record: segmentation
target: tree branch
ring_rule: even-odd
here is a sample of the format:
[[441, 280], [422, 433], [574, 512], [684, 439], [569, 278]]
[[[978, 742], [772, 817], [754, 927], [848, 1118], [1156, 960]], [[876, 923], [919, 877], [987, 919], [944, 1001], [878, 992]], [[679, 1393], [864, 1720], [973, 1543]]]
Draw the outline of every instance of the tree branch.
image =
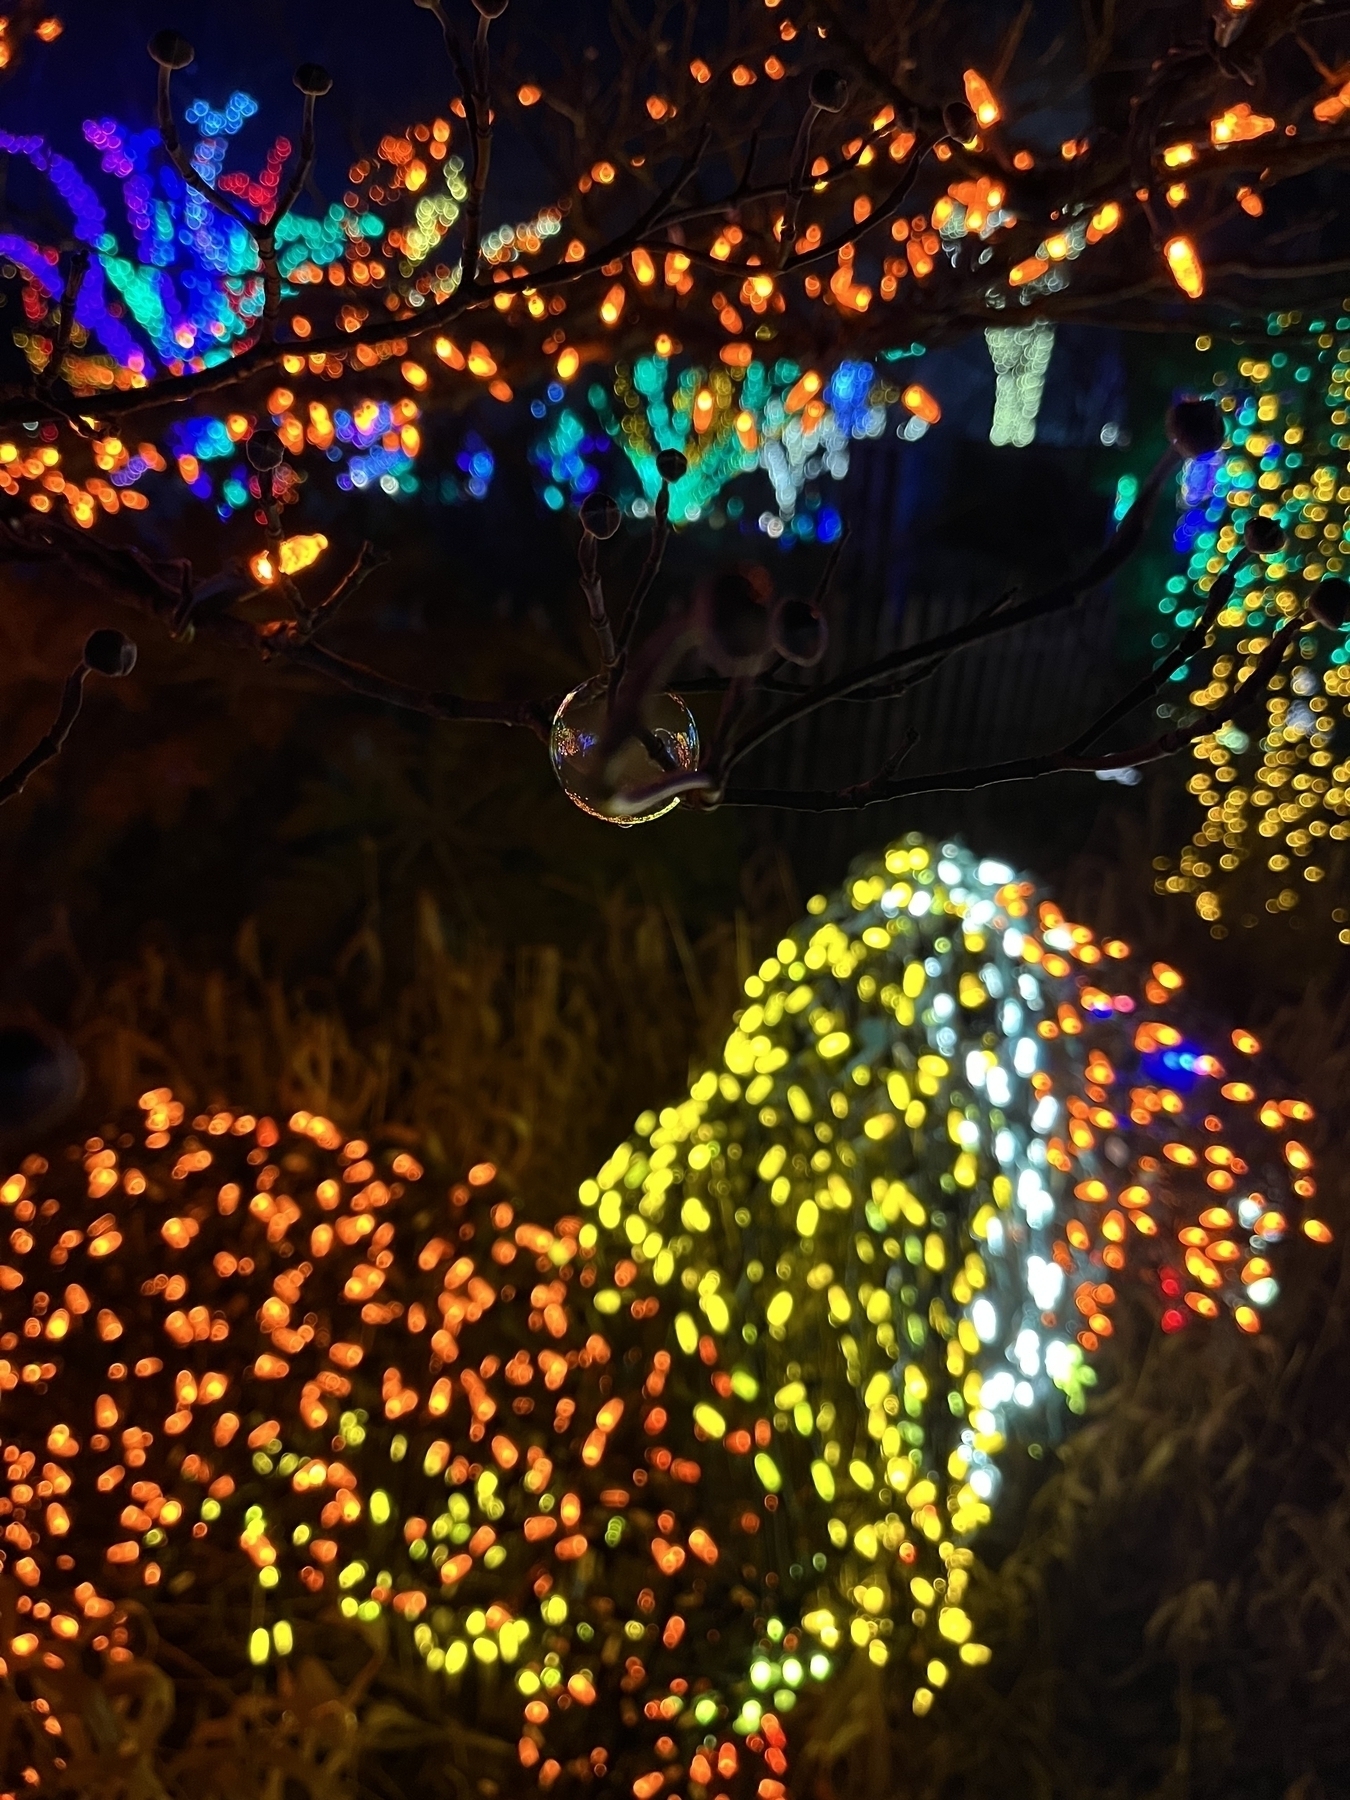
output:
[[849, 671], [804, 693], [801, 698], [778, 710], [742, 740], [729, 755], [723, 775], [770, 738], [824, 706], [922, 664], [928, 675], [950, 656], [978, 642], [1068, 609], [1111, 577], [1139, 547], [1165, 481], [1177, 467], [1178, 456], [1169, 449], [1158, 461], [1111, 540], [1080, 575], [1051, 587], [1042, 594], [1010, 605], [994, 607], [970, 621], [925, 641], [896, 650], [861, 669]]
[[1231, 597], [1239, 570], [1248, 558], [1245, 550], [1240, 550], [1216, 579], [1201, 616], [1154, 668], [1081, 734], [1069, 747], [1070, 754], [1082, 754], [1096, 741], [1138, 706], [1155, 695], [1175, 671], [1179, 669], [1202, 647], [1219, 614]]
[[88, 267], [89, 253], [86, 246], [78, 244], [72, 253], [63, 289], [57, 337], [49, 361], [38, 382], [39, 389], [49, 389], [59, 379], [70, 345], [78, 299]]
[[[323, 675], [361, 696], [437, 719], [521, 726], [546, 739], [556, 700], [474, 701], [448, 691], [416, 689], [332, 652], [312, 640], [311, 630], [373, 565], [364, 553], [319, 613], [319, 619], [275, 621], [258, 627], [206, 600], [215, 582], [196, 584], [176, 565], [172, 577], [136, 551], [101, 545], [88, 534], [37, 517], [10, 522], [0, 545], [0, 553], [13, 562], [62, 560], [72, 564], [105, 591], [170, 626], [182, 610], [185, 584], [194, 596], [188, 615], [196, 628], [237, 649], [281, 660]], [[245, 593], [243, 581], [232, 591], [227, 585], [223, 597], [226, 608]]]
[[335, 654], [306, 636], [303, 631], [286, 624], [265, 629], [259, 646], [267, 652], [293, 664], [324, 675], [362, 697], [444, 721], [489, 723], [526, 728], [546, 742], [554, 708], [550, 702], [473, 701], [447, 691], [419, 690], [385, 676], [367, 666]]
[[87, 639], [81, 659], [66, 679], [56, 717], [52, 725], [28, 754], [6, 774], [0, 777], [0, 806], [20, 794], [33, 774], [60, 753], [81, 710], [85, 680], [91, 672], [115, 678], [129, 674], [136, 661], [136, 647], [118, 631], [99, 630]]
[[[1075, 756], [1070, 748], [963, 770], [943, 771], [898, 782], [885, 779], [886, 768], [869, 781], [840, 791], [803, 791], [768, 789], [734, 790], [717, 797], [716, 805], [754, 806], [817, 813], [865, 808], [876, 804], [938, 792], [965, 792], [1040, 777], [1051, 773], [1096, 772], [1140, 767], [1166, 759], [1224, 725], [1263, 692], [1297, 633], [1307, 625], [1305, 615], [1296, 615], [1279, 628], [1246, 681], [1220, 706], [1209, 710], [1188, 725], [1160, 735], [1128, 750], [1091, 758]], [[632, 810], [645, 810], [660, 801], [657, 790], [628, 796]]]
[[584, 531], [577, 549], [581, 587], [587, 603], [591, 626], [597, 640], [602, 662], [608, 670], [616, 660], [616, 646], [612, 627], [607, 612], [598, 565], [598, 539], [588, 531]]

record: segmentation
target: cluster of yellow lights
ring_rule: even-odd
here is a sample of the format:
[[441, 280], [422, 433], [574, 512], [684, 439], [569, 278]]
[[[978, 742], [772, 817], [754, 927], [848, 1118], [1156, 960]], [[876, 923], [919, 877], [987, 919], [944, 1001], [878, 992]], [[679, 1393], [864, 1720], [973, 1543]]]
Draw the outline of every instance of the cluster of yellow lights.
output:
[[646, 1114], [565, 1216], [531, 1219], [486, 1163], [439, 1190], [406, 1148], [379, 1148], [303, 1111], [284, 1124], [223, 1109], [189, 1118], [167, 1088], [145, 1094], [138, 1127], [51, 1161], [30, 1155], [0, 1189], [9, 1222], [0, 1273], [0, 1543], [17, 1598], [2, 1656], [43, 1714], [5, 1790], [56, 1783], [76, 1727], [51, 1676], [77, 1659], [131, 1659], [136, 1609], [206, 1582], [236, 1617], [259, 1671], [306, 1653], [320, 1618], [394, 1619], [456, 1691], [458, 1716], [516, 1741], [523, 1776], [547, 1792], [564, 1776], [644, 1800], [666, 1791], [783, 1800], [793, 1707], [851, 1656], [894, 1667], [921, 1715], [957, 1669], [989, 1659], [966, 1603], [974, 1537], [996, 1503], [1005, 1441], [1035, 1439], [1062, 1396], [1076, 1409], [1128, 1272], [1157, 1285], [1164, 1330], [1223, 1315], [1251, 1332], [1274, 1295], [1276, 1248], [1314, 1192], [1307, 1106], [1263, 1084], [1250, 1035], [1233, 1033], [1234, 1071], [1187, 1040], [1179, 975], [1070, 923], [1004, 868], [911, 837], [856, 873], [754, 975], [722, 1059], [679, 1103]]
[[[1216, 384], [1229, 417], [1230, 441], [1223, 454], [1212, 529], [1199, 542], [1188, 574], [1196, 607], [1239, 546], [1244, 523], [1254, 513], [1281, 521], [1287, 532], [1286, 548], [1239, 590], [1218, 619], [1215, 636], [1220, 651], [1204, 684], [1188, 693], [1195, 706], [1214, 706], [1251, 670], [1276, 625], [1307, 607], [1323, 580], [1343, 581], [1350, 562], [1350, 412], [1347, 408], [1350, 350], [1344, 317], [1311, 339], [1280, 339], [1300, 322], [1290, 314], [1273, 318], [1271, 347], [1259, 357], [1244, 355], [1233, 371], [1216, 371]], [[1327, 877], [1338, 845], [1350, 839], [1350, 758], [1343, 722], [1350, 714], [1350, 664], [1339, 634], [1310, 623], [1293, 656], [1271, 682], [1261, 734], [1230, 726], [1196, 742], [1197, 769], [1187, 785], [1205, 817], [1177, 861], [1159, 859], [1158, 891], [1191, 894], [1199, 914], [1222, 936], [1234, 912], [1225, 891], [1238, 870], [1260, 856], [1268, 873], [1263, 906], [1271, 914], [1290, 913]], [[1342, 943], [1350, 944], [1346, 913], [1338, 907], [1333, 914]]]

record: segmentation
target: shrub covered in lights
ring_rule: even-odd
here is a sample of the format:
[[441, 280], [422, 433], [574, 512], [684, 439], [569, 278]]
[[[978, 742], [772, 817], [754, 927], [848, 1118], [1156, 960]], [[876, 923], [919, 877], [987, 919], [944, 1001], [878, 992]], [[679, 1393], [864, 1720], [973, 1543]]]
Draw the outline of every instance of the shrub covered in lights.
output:
[[653, 354], [617, 369], [611, 386], [592, 381], [581, 408], [558, 380], [533, 410], [548, 423], [532, 452], [546, 505], [556, 511], [599, 487], [613, 446], [623, 451], [628, 469], [606, 473], [607, 482], [639, 518], [649, 515], [661, 488], [655, 460], [661, 450], [680, 450], [689, 468], [671, 490], [671, 517], [693, 521], [708, 514], [720, 499], [726, 516], [740, 519], [755, 489], [724, 493], [739, 478], [760, 470], [767, 476], [773, 502], [745, 521], [768, 534], [831, 543], [842, 533], [839, 512], [823, 498], [821, 483], [847, 474], [851, 440], [879, 437], [903, 398], [909, 425], [922, 432], [941, 415], [935, 401], [920, 387], [894, 385], [870, 363], [845, 360], [827, 378], [784, 357], [769, 365], [752, 357], [747, 346], [730, 346], [723, 366], [710, 370], [677, 361], [669, 338]]
[[[1160, 603], [1167, 631], [1194, 623], [1249, 519], [1257, 515], [1277, 523], [1284, 531], [1283, 549], [1264, 564], [1248, 563], [1216, 625], [1219, 652], [1209, 679], [1191, 692], [1185, 667], [1175, 676], [1177, 699], [1212, 705], [1251, 667], [1277, 624], [1307, 607], [1311, 615], [1296, 656], [1270, 687], [1263, 730], [1238, 721], [1195, 743], [1196, 772], [1187, 786], [1205, 815], [1190, 842], [1158, 878], [1159, 891], [1191, 894], [1197, 911], [1221, 936], [1252, 899], [1272, 914], [1329, 907], [1340, 883], [1320, 884], [1343, 869], [1350, 822], [1350, 747], [1343, 722], [1350, 711], [1350, 655], [1341, 628], [1350, 618], [1350, 590], [1343, 585], [1350, 552], [1350, 439], [1344, 410], [1350, 363], [1350, 317], [1271, 316], [1269, 346], [1215, 372], [1215, 386], [1230, 420], [1230, 442], [1220, 453], [1188, 465], [1181, 481], [1177, 548], [1188, 556], [1186, 573], [1172, 578]], [[1333, 915], [1341, 942], [1350, 943], [1345, 912]], [[1253, 865], [1239, 887], [1238, 870]]]
[[[90, 258], [76, 300], [67, 377], [89, 395], [144, 386], [154, 375], [191, 373], [225, 363], [256, 335], [265, 301], [251, 232], [191, 187], [163, 154], [158, 130], [133, 131], [107, 117], [84, 122], [84, 136], [120, 193], [127, 226], [119, 237], [99, 192], [75, 163], [38, 136], [0, 132], [0, 148], [28, 161], [51, 182]], [[329, 406], [316, 397], [298, 405], [292, 387], [276, 385], [265, 403], [269, 419], [239, 411], [181, 419], [169, 425], [162, 444], [128, 442], [110, 432], [96, 437], [65, 475], [59, 450], [0, 445], [0, 488], [46, 511], [61, 497], [76, 523], [88, 527], [103, 513], [146, 507], [145, 480], [174, 466], [186, 489], [225, 517], [257, 503], [257, 485], [244, 459], [243, 442], [261, 421], [278, 429], [291, 456], [318, 453], [340, 489], [406, 495], [419, 491], [420, 396], [428, 385], [427, 369], [397, 340], [355, 352], [357, 373], [391, 362], [398, 390]], [[423, 302], [450, 292], [448, 268], [428, 261], [459, 216], [466, 190], [461, 158], [449, 152], [450, 124], [439, 120], [382, 139], [379, 155], [351, 167], [352, 190], [318, 217], [292, 210], [276, 223], [277, 262], [285, 301], [298, 304], [309, 288], [353, 286], [338, 322], [352, 328], [370, 312], [360, 295], [384, 284], [386, 258]], [[278, 136], [256, 177], [224, 166], [233, 139], [259, 108], [250, 95], [238, 91], [222, 109], [194, 100], [185, 117], [197, 133], [190, 160], [199, 177], [270, 222], [293, 145]], [[10, 232], [0, 235], [0, 275], [20, 280], [25, 322], [14, 338], [36, 374], [45, 368], [55, 348], [49, 315], [63, 288], [57, 253]], [[484, 497], [493, 469], [479, 442], [458, 459], [467, 479], [440, 482], [439, 498]], [[300, 312], [291, 321], [299, 342], [283, 367], [288, 378], [348, 375], [346, 361], [302, 354], [310, 323]], [[552, 213], [532, 224], [493, 232], [484, 249], [491, 260], [510, 256], [518, 238], [537, 247], [560, 227]], [[497, 369], [476, 344], [467, 359], [447, 338], [438, 342], [441, 363], [489, 379]], [[293, 483], [278, 496], [284, 502], [298, 496]]]
[[1000, 1497], [999, 1455], [1009, 1440], [1041, 1437], [1052, 1409], [1079, 1410], [1124, 1281], [1156, 1292], [1162, 1329], [1259, 1329], [1285, 1236], [1330, 1237], [1312, 1213], [1311, 1109], [1275, 1088], [1243, 1030], [1214, 1052], [1193, 1035], [1178, 973], [1072, 924], [1006, 868], [910, 837], [858, 869], [753, 975], [723, 1055], [682, 1100], [647, 1113], [571, 1205], [523, 1206], [483, 1164], [446, 1190], [404, 1146], [374, 1146], [304, 1112], [284, 1124], [222, 1108], [190, 1119], [166, 1089], [145, 1095], [136, 1128], [22, 1162], [0, 1191], [12, 1223], [1, 1271], [6, 1671], [38, 1710], [11, 1749], [50, 1786], [78, 1781], [85, 1671], [134, 1662], [142, 1610], [206, 1587], [239, 1619], [239, 1651], [284, 1689], [328, 1618], [404, 1630], [473, 1728], [510, 1744], [520, 1784], [549, 1790], [782, 1796], [798, 1700], [856, 1657], [886, 1668], [922, 1715], [956, 1668], [989, 1659], [966, 1598], [972, 1548]]

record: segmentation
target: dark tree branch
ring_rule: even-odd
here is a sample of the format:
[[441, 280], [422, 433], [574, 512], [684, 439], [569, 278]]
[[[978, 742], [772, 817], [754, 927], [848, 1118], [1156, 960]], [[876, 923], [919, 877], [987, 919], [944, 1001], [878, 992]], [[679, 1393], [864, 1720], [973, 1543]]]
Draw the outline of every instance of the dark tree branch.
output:
[[33, 774], [60, 753], [81, 710], [85, 680], [91, 672], [115, 678], [129, 674], [136, 661], [135, 646], [118, 631], [100, 630], [92, 634], [86, 642], [81, 659], [65, 681], [57, 714], [53, 724], [28, 754], [6, 774], [0, 777], [0, 806], [20, 794]]
[[305, 631], [310, 635], [332, 621], [339, 610], [364, 583], [370, 574], [389, 559], [367, 540], [361, 546], [355, 561], [329, 594], [315, 606], [307, 610], [304, 620]]
[[616, 637], [616, 662], [624, 658], [644, 603], [659, 573], [669, 536], [669, 516], [670, 494], [669, 483], [663, 480], [655, 505], [651, 538], [647, 556], [621, 620]]
[[825, 705], [921, 665], [928, 674], [954, 653], [994, 636], [1067, 610], [1110, 578], [1139, 547], [1163, 485], [1179, 462], [1175, 452], [1169, 450], [1159, 459], [1111, 540], [1082, 574], [1051, 587], [1041, 595], [986, 611], [975, 619], [921, 643], [900, 648], [864, 668], [845, 673], [804, 693], [801, 698], [771, 715], [735, 748], [728, 760], [725, 774], [770, 738]]
[[[1306, 617], [1299, 615], [1282, 624], [1246, 680], [1220, 706], [1206, 711], [1191, 723], [1126, 750], [1092, 758], [1073, 755], [1072, 747], [984, 766], [936, 772], [904, 781], [887, 780], [888, 765], [869, 781], [837, 792], [764, 789], [733, 790], [716, 798], [716, 805], [752, 806], [817, 813], [850, 810], [936, 792], [964, 792], [1060, 773], [1100, 772], [1145, 766], [1168, 758], [1226, 724], [1263, 693], [1297, 633], [1306, 626]], [[638, 811], [654, 804], [652, 794], [631, 795], [631, 810]], [[683, 792], [698, 793], [691, 785]]]
[[387, 677], [359, 663], [333, 653], [306, 636], [303, 631], [284, 625], [261, 637], [261, 648], [295, 665], [322, 674], [362, 697], [444, 721], [488, 723], [524, 727], [546, 741], [554, 708], [547, 703], [534, 702], [474, 701], [450, 692], [416, 689]]
[[0, 778], [0, 805], [17, 796], [36, 771], [59, 754], [81, 710], [84, 684], [89, 671], [82, 660], [66, 679], [58, 712], [53, 724], [28, 754], [7, 774]]
[[80, 243], [72, 252], [63, 289], [57, 336], [50, 359], [38, 382], [39, 389], [49, 389], [61, 376], [64, 363], [70, 345], [78, 299], [88, 267], [89, 253], [87, 247]]
[[616, 647], [614, 635], [606, 607], [598, 565], [598, 539], [589, 532], [583, 532], [578, 548], [578, 559], [582, 591], [586, 598], [591, 625], [597, 640], [602, 662], [607, 670], [616, 661]]
[[[237, 649], [287, 662], [327, 677], [361, 696], [437, 719], [522, 726], [545, 740], [556, 701], [474, 701], [448, 691], [415, 689], [328, 650], [312, 640], [310, 631], [328, 615], [329, 603], [319, 610], [319, 620], [281, 621], [257, 626], [209, 602], [208, 593], [215, 583], [193, 584], [194, 604], [188, 613], [196, 628]], [[182, 565], [162, 569], [135, 550], [102, 545], [88, 534], [36, 517], [8, 522], [0, 546], [0, 555], [11, 562], [56, 561], [71, 564], [105, 592], [172, 627], [183, 606]], [[335, 591], [337, 601], [374, 565], [364, 554]], [[232, 592], [227, 588], [226, 607], [245, 594], [243, 581]]]
[[1215, 580], [1206, 605], [1200, 617], [1148, 674], [1129, 690], [1069, 746], [1069, 754], [1085, 753], [1089, 747], [1137, 707], [1158, 693], [1176, 670], [1182, 668], [1203, 646], [1220, 613], [1231, 597], [1239, 570], [1246, 560], [1246, 551], [1239, 551]]
[[255, 222], [229, 195], [219, 191], [200, 175], [180, 140], [173, 111], [171, 89], [172, 71], [166, 62], [159, 65], [157, 96], [157, 124], [165, 150], [183, 180], [212, 205], [252, 233], [257, 230]]
[[306, 92], [304, 96], [300, 150], [297, 165], [275, 211], [271, 223], [273, 230], [288, 215], [312, 174], [317, 152], [317, 136], [315, 122], [316, 93]]

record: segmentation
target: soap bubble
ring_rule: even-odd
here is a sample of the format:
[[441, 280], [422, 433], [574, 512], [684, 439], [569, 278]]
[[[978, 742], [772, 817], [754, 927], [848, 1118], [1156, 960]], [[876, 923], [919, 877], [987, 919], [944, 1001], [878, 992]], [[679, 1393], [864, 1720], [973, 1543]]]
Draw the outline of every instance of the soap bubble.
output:
[[668, 798], [633, 816], [624, 816], [613, 810], [616, 800], [659, 782], [663, 776], [692, 771], [698, 764], [699, 744], [696, 722], [683, 700], [673, 693], [655, 693], [642, 700], [639, 726], [607, 755], [600, 749], [609, 713], [608, 677], [600, 674], [580, 684], [562, 700], [550, 731], [550, 757], [561, 785], [571, 801], [593, 817], [624, 826], [644, 823], [662, 817], [678, 804], [677, 798]]

